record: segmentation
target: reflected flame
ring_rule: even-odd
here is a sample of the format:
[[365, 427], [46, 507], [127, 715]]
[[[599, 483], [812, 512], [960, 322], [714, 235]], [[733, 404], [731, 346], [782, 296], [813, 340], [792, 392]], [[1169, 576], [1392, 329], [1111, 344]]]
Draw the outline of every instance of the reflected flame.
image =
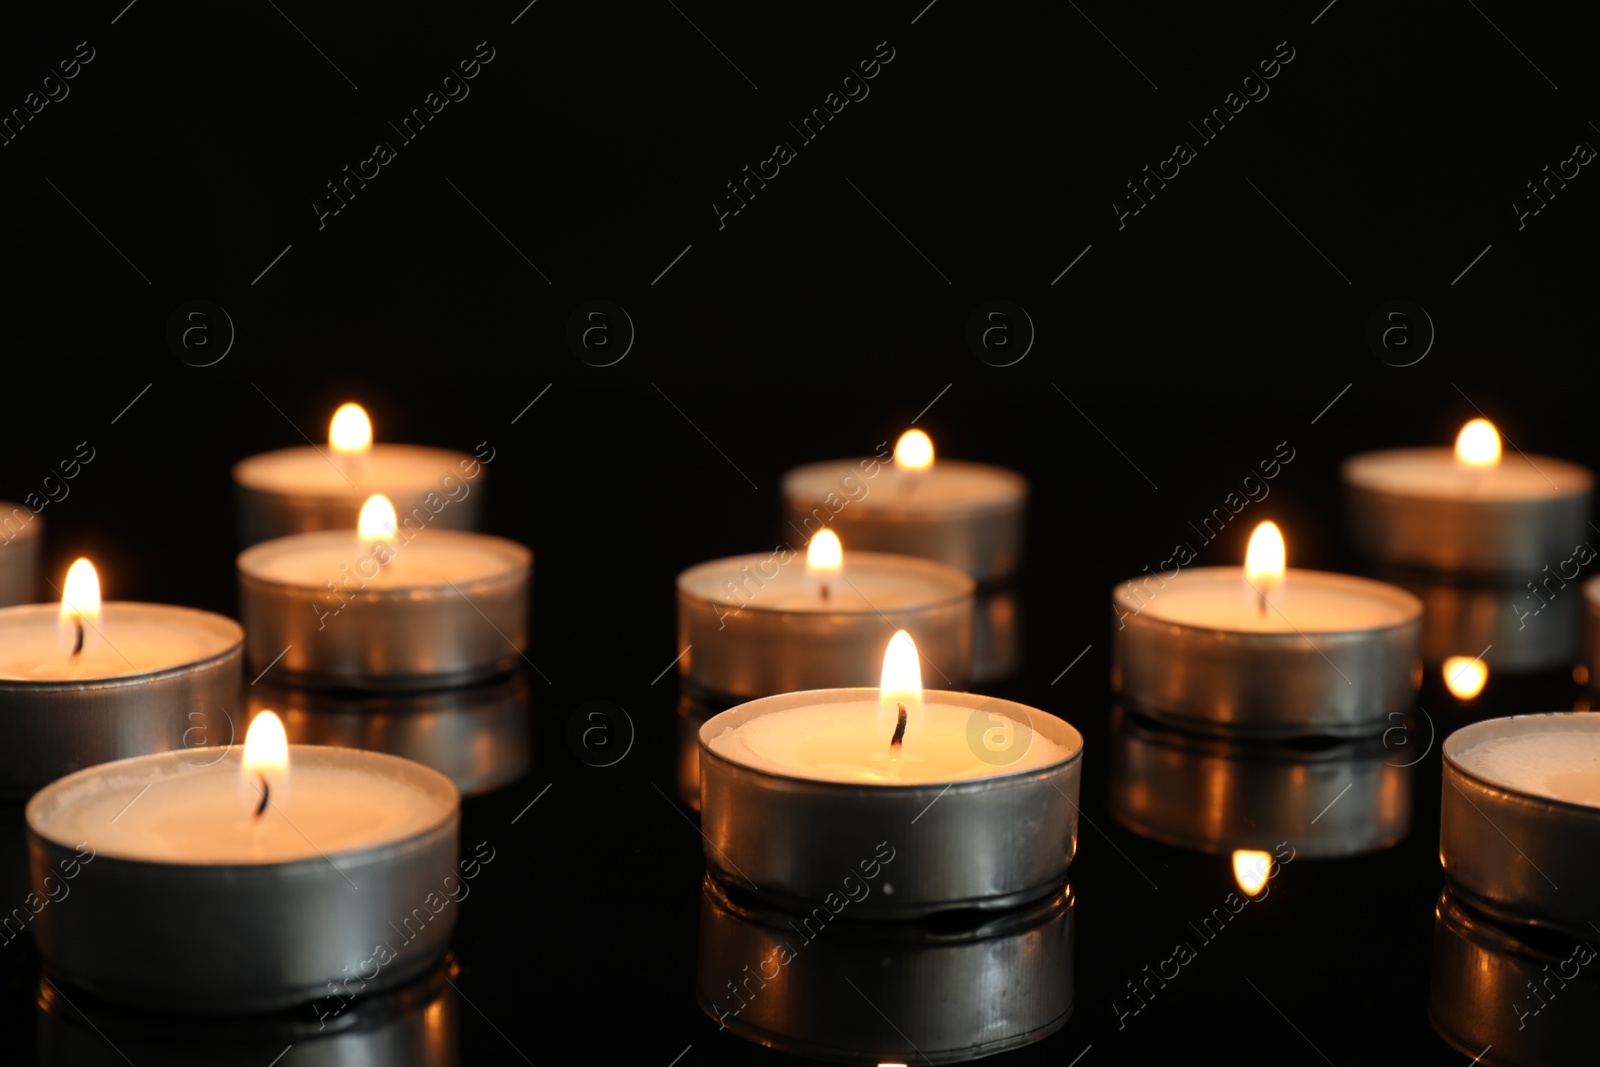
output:
[[269, 710], [263, 710], [252, 721], [245, 740], [240, 779], [241, 800], [250, 812], [260, 816], [269, 804], [280, 807], [287, 794], [289, 771], [289, 751], [285, 728], [277, 715]]
[[329, 438], [330, 446], [336, 454], [360, 454], [370, 450], [373, 437], [370, 420], [366, 412], [359, 404], [347, 403], [337, 409], [330, 423]]
[[1442, 669], [1445, 683], [1449, 691], [1459, 700], [1469, 701], [1478, 696], [1485, 687], [1489, 673], [1486, 665], [1481, 659], [1473, 657], [1451, 656], [1444, 661]]
[[1251, 535], [1247, 550], [1245, 563], [1246, 579], [1264, 596], [1283, 583], [1286, 567], [1286, 548], [1281, 532], [1274, 522], [1268, 521], [1260, 524]]
[[905, 432], [897, 441], [894, 452], [894, 462], [898, 470], [907, 471], [925, 471], [934, 464], [934, 452], [931, 440], [925, 432], [914, 428]]
[[1267, 882], [1271, 868], [1272, 856], [1265, 851], [1249, 850], [1235, 850], [1232, 855], [1233, 870], [1236, 881], [1242, 891], [1248, 896], [1253, 897], [1260, 893]]
[[837, 535], [829, 529], [824, 528], [813, 537], [809, 544], [807, 552], [807, 573], [814, 577], [825, 577], [837, 574], [842, 570], [842, 545]]
[[905, 708], [906, 722], [901, 740], [903, 745], [913, 742], [921, 730], [923, 721], [923, 695], [919, 657], [914, 641], [906, 631], [900, 630], [894, 634], [887, 646], [883, 663], [877, 719], [878, 731], [884, 743], [891, 746], [899, 726], [901, 708]]
[[1456, 440], [1455, 453], [1458, 462], [1469, 467], [1492, 467], [1500, 462], [1502, 452], [1500, 434], [1488, 419], [1476, 418], [1464, 425]]
[[101, 613], [101, 596], [99, 580], [94, 567], [87, 558], [79, 558], [72, 563], [63, 582], [63, 591], [58, 624], [58, 640], [63, 650], [71, 657], [98, 644]]
[[358, 519], [358, 531], [361, 540], [365, 543], [387, 542], [395, 536], [397, 525], [397, 517], [394, 507], [386, 496], [379, 494], [369, 498], [363, 506]]

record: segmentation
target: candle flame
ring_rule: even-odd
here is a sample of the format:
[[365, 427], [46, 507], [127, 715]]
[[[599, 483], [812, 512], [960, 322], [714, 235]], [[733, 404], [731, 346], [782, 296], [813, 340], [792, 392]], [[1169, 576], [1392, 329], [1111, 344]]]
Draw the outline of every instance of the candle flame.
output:
[[58, 641], [69, 656], [75, 656], [99, 642], [98, 626], [102, 611], [100, 586], [96, 570], [87, 558], [79, 558], [72, 563], [64, 580], [58, 627]]
[[894, 462], [898, 470], [907, 471], [925, 471], [934, 464], [934, 450], [930, 437], [920, 429], [913, 429], [905, 432], [897, 441], [894, 452]]
[[337, 409], [330, 423], [329, 440], [332, 451], [341, 454], [363, 454], [370, 450], [373, 437], [370, 420], [364, 409], [357, 403], [346, 403]]
[[1265, 851], [1251, 850], [1235, 850], [1232, 855], [1232, 862], [1235, 879], [1241, 890], [1248, 896], [1255, 897], [1267, 883], [1272, 863], [1272, 856]]
[[1475, 418], [1464, 425], [1456, 440], [1455, 453], [1458, 462], [1467, 467], [1484, 468], [1496, 466], [1500, 462], [1502, 450], [1500, 435], [1492, 422], [1483, 418]]
[[1257, 525], [1248, 544], [1245, 563], [1246, 579], [1263, 597], [1283, 583], [1286, 567], [1286, 548], [1280, 529], [1270, 520]]
[[358, 530], [360, 538], [364, 543], [388, 542], [394, 538], [397, 528], [397, 517], [394, 507], [386, 496], [379, 494], [369, 498], [363, 506], [358, 519]]
[[1486, 664], [1480, 659], [1475, 657], [1451, 656], [1444, 661], [1442, 668], [1445, 684], [1452, 695], [1462, 701], [1470, 701], [1479, 695], [1485, 687], [1489, 673]]
[[842, 569], [842, 545], [837, 535], [829, 529], [823, 528], [813, 537], [808, 546], [807, 555], [807, 572], [814, 577], [825, 577], [838, 574]]
[[240, 779], [240, 796], [247, 810], [259, 817], [270, 804], [281, 806], [287, 792], [289, 769], [289, 754], [287, 737], [282, 721], [273, 711], [263, 710], [252, 721], [245, 740]]
[[893, 749], [914, 741], [922, 728], [923, 716], [923, 694], [919, 656], [914, 641], [906, 631], [900, 630], [894, 634], [887, 646], [882, 669], [877, 725], [882, 739]]

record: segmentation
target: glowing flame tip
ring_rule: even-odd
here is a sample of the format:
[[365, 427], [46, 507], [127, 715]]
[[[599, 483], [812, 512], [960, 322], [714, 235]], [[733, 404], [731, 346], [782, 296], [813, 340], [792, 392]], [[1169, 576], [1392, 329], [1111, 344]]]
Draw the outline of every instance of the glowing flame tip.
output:
[[344, 454], [366, 453], [371, 447], [373, 437], [370, 419], [360, 404], [346, 403], [337, 409], [330, 423], [329, 438], [330, 446], [334, 452]]
[[1483, 418], [1476, 418], [1465, 424], [1458, 435], [1455, 446], [1456, 459], [1464, 466], [1477, 468], [1492, 467], [1500, 462], [1502, 450], [1500, 435], [1492, 422]]
[[930, 468], [934, 461], [934, 450], [930, 437], [920, 429], [907, 430], [898, 440], [894, 452], [894, 461], [897, 469], [909, 471], [922, 471]]
[[1254, 897], [1261, 891], [1268, 881], [1273, 860], [1271, 855], [1265, 851], [1251, 850], [1235, 850], [1232, 855], [1232, 862], [1235, 879], [1241, 890], [1248, 896]]

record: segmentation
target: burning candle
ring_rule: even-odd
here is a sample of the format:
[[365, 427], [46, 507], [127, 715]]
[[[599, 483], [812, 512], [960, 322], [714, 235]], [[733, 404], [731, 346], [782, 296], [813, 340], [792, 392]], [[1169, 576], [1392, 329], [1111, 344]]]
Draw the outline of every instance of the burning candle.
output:
[[0, 607], [34, 602], [38, 596], [43, 523], [32, 508], [0, 500]]
[[981, 583], [1001, 581], [1013, 575], [1021, 556], [1028, 482], [1020, 474], [991, 465], [935, 458], [932, 442], [923, 431], [912, 429], [901, 436], [888, 467], [875, 458], [814, 463], [790, 470], [782, 481], [790, 526], [808, 536], [823, 527], [832, 527], [852, 549], [898, 553], [933, 559], [958, 567]]
[[218, 615], [176, 606], [101, 601], [99, 578], [88, 559], [79, 559], [68, 569], [60, 604], [33, 604], [0, 609], [0, 716], [4, 717], [8, 743], [0, 747], [0, 797], [23, 799], [53, 779], [92, 764], [183, 747], [186, 732], [237, 705], [241, 686], [243, 633], [237, 623]]
[[[46, 908], [34, 920], [38, 947], [51, 974], [108, 999], [156, 1009], [211, 1013], [275, 1009], [306, 1002], [348, 983], [350, 992], [399, 984], [427, 967], [445, 952], [456, 914], [445, 901], [458, 874], [459, 796], [447, 777], [401, 758], [363, 751], [287, 745], [277, 716], [264, 711], [251, 726], [246, 740], [202, 767], [174, 752], [140, 757], [81, 770], [47, 786], [31, 799], [26, 810], [34, 891], [43, 899], [53, 873], [75, 863], [71, 906]], [[196, 930], [225, 931], [225, 937], [196, 937]]]
[[996, 908], [1036, 898], [1059, 887], [1075, 850], [1082, 739], [1074, 727], [1041, 711], [968, 693], [923, 690], [914, 641], [902, 631], [887, 644], [879, 689], [850, 688], [791, 693], [752, 701], [712, 717], [700, 730], [703, 823], [708, 864], [718, 876], [784, 905], [813, 905], [837, 890], [838, 877], [887, 852], [897, 857], [880, 895], [856, 908], [863, 917], [911, 916], [956, 907]]
[[704, 563], [678, 576], [679, 671], [684, 683], [713, 703], [807, 689], [871, 685], [878, 678], [878, 649], [896, 629], [911, 632], [947, 686], [965, 686], [971, 675], [974, 581], [956, 568], [927, 559], [843, 549], [839, 535], [824, 528], [811, 539], [802, 563], [791, 548]]
[[362, 507], [358, 529], [297, 534], [254, 545], [238, 555], [241, 609], [247, 635], [246, 656], [254, 672], [276, 666], [298, 681], [376, 690], [435, 686], [485, 678], [511, 670], [522, 656], [527, 642], [528, 591], [533, 553], [519, 543], [483, 534], [410, 526], [383, 496], [375, 496]]
[[1419, 649], [1422, 604], [1405, 590], [1359, 577], [1286, 568], [1283, 539], [1275, 524], [1264, 523], [1252, 535], [1246, 568], [1215, 567], [1153, 573], [1125, 583], [1113, 591], [1114, 640], [1113, 685], [1129, 708], [1180, 726], [1214, 732], [1286, 736], [1297, 734], [1355, 734], [1388, 726], [1390, 712], [1409, 710], [1420, 682]]
[[239, 462], [233, 470], [242, 543], [246, 546], [290, 534], [352, 528], [364, 501], [376, 494], [398, 502], [401, 514], [444, 529], [475, 530], [479, 525], [486, 464], [494, 457], [486, 442], [474, 456], [448, 450], [397, 444], [375, 444], [370, 418], [360, 405], [348, 403], [337, 409], [330, 423], [328, 447], [309, 445], [256, 455]]
[[1439, 856], [1449, 885], [1495, 916], [1519, 923], [1538, 923], [1590, 939], [1593, 902], [1600, 897], [1600, 872], [1593, 860], [1600, 851], [1600, 713], [1549, 713], [1490, 719], [1457, 730], [1445, 740]]
[[1369, 453], [1349, 458], [1341, 468], [1355, 547], [1379, 563], [1464, 575], [1499, 576], [1538, 581], [1545, 567], [1554, 568], [1585, 540], [1594, 478], [1588, 469], [1557, 458], [1502, 451], [1500, 434], [1487, 419], [1475, 419], [1463, 426], [1454, 448], [1406, 448]]

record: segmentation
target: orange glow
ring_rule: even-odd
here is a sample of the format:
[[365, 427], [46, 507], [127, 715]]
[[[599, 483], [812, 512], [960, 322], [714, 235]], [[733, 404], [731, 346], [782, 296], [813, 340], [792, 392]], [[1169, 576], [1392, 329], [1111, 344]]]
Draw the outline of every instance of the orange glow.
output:
[[98, 627], [101, 615], [101, 595], [98, 577], [94, 567], [87, 558], [78, 558], [70, 567], [63, 583], [63, 592], [58, 625], [58, 640], [63, 650], [70, 656], [76, 655], [98, 643], [99, 637]]
[[1470, 701], [1479, 695], [1485, 687], [1489, 672], [1482, 660], [1474, 657], [1452, 656], [1444, 661], [1442, 670], [1445, 683], [1450, 692], [1459, 700]]
[[1488, 419], [1476, 418], [1464, 425], [1456, 440], [1455, 453], [1458, 462], [1465, 466], [1478, 468], [1493, 467], [1500, 462], [1502, 451], [1500, 434]]
[[1246, 579], [1264, 597], [1283, 584], [1286, 568], [1286, 548], [1281, 532], [1275, 523], [1268, 521], [1260, 524], [1251, 535], [1247, 550], [1245, 563]]
[[280, 806], [287, 794], [289, 771], [288, 743], [284, 727], [278, 716], [270, 710], [263, 710], [252, 721], [245, 740], [240, 779], [241, 800], [248, 811], [263, 815], [267, 804]]
[[877, 723], [879, 732], [885, 744], [891, 745], [899, 723], [899, 709], [903, 707], [907, 715], [902, 744], [910, 744], [920, 732], [923, 722], [923, 694], [919, 657], [914, 641], [906, 631], [900, 630], [895, 633], [888, 644], [883, 662]]
[[370, 420], [366, 412], [359, 404], [347, 403], [337, 409], [330, 423], [329, 438], [330, 446], [335, 453], [348, 455], [365, 453], [371, 449], [373, 435]]
[[836, 575], [842, 570], [842, 545], [837, 535], [829, 529], [824, 528], [813, 537], [808, 546], [807, 555], [807, 572], [814, 577], [827, 577]]
[[913, 429], [905, 432], [897, 441], [894, 453], [894, 462], [898, 470], [907, 471], [925, 471], [934, 464], [934, 450], [931, 440], [927, 434], [920, 430]]
[[1248, 896], [1253, 897], [1260, 893], [1267, 882], [1271, 868], [1272, 856], [1265, 851], [1249, 850], [1237, 850], [1232, 853], [1232, 862], [1235, 879], [1241, 890]]
[[397, 518], [395, 510], [388, 498], [380, 494], [370, 497], [364, 504], [358, 519], [358, 532], [363, 543], [371, 544], [391, 541], [395, 535], [397, 527]]

